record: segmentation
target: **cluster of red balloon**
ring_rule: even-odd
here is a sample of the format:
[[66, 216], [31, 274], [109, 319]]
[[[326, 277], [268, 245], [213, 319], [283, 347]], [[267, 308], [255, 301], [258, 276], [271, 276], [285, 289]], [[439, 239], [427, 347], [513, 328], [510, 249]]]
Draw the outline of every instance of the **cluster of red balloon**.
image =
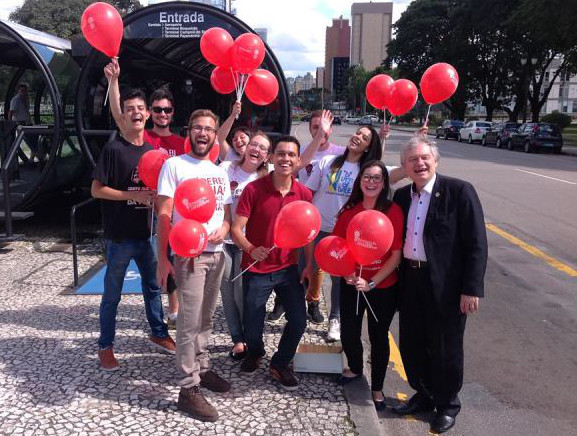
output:
[[330, 236], [322, 239], [315, 248], [315, 259], [320, 268], [332, 275], [339, 276], [348, 276], [355, 273], [355, 262], [362, 267], [370, 264], [383, 257], [392, 245], [394, 234], [393, 226], [389, 219], [384, 213], [374, 210], [366, 210], [356, 215], [348, 225], [346, 233], [346, 240], [337, 236]]
[[[418, 98], [418, 90], [414, 83], [406, 79], [393, 80], [389, 75], [379, 74], [370, 79], [366, 87], [366, 96], [369, 103], [377, 109], [382, 110], [386, 109], [395, 116], [403, 115], [413, 108]], [[423, 75], [420, 82], [420, 87], [424, 100], [430, 105], [437, 104], [450, 98], [457, 88], [459, 80], [457, 72], [449, 63], [436, 63], [428, 68]]]
[[179, 184], [177, 188], [174, 197], [174, 206], [178, 212], [184, 219], [173, 226], [169, 234], [169, 240], [172, 250], [181, 257], [195, 257], [201, 254], [204, 250], [208, 242], [208, 236], [206, 230], [202, 224], [208, 222], [214, 213], [216, 206], [216, 198], [213, 190], [207, 181], [203, 179], [189, 179]]
[[250, 33], [241, 34], [235, 41], [225, 29], [214, 27], [204, 32], [200, 42], [200, 49], [206, 60], [216, 66], [211, 75], [211, 85], [218, 93], [227, 94], [236, 91], [238, 102], [245, 91], [250, 101], [258, 105], [267, 105], [273, 102], [277, 96], [279, 88], [278, 81], [272, 73], [259, 67], [264, 59], [266, 53], [263, 41], [258, 35]]

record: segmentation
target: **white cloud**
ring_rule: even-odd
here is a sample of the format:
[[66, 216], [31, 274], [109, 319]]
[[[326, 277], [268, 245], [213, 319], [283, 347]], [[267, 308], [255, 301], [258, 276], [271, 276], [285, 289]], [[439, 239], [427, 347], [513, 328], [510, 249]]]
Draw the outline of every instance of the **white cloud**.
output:
[[20, 6], [23, 2], [23, 0], [2, 0], [2, 4], [0, 6], [0, 19], [7, 20], [8, 20], [9, 15], [16, 7]]

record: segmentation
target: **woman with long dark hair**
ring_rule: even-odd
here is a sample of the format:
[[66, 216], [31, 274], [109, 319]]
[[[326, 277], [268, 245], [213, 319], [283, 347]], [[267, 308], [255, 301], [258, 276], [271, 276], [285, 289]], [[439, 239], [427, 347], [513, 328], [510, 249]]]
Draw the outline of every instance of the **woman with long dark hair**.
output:
[[220, 148], [219, 157], [221, 161], [233, 161], [240, 160], [244, 154], [251, 137], [251, 130], [246, 126], [238, 126], [233, 129], [231, 135], [231, 145], [226, 138], [228, 137], [233, 125], [242, 111], [242, 104], [239, 102], [235, 102], [231, 112], [227, 119], [221, 125], [217, 132], [217, 138]]
[[[388, 329], [395, 313], [398, 276], [396, 271], [402, 256], [403, 214], [402, 209], [390, 200], [389, 189], [389, 178], [387, 168], [381, 161], [371, 160], [363, 165], [355, 182], [349, 199], [340, 212], [333, 234], [345, 238], [348, 225], [357, 214], [366, 210], [376, 210], [384, 213], [391, 221], [394, 231], [393, 243], [389, 251], [380, 259], [362, 268], [361, 276], [359, 265], [355, 275], [341, 279], [340, 305], [341, 323], [341, 342], [350, 367], [344, 370], [337, 380], [342, 386], [363, 375], [363, 349], [361, 339], [362, 319], [369, 303], [372, 311], [368, 311], [368, 329], [371, 348], [371, 388], [373, 400], [378, 411], [386, 407], [384, 395], [382, 391], [390, 353], [388, 337]], [[359, 299], [357, 314], [357, 304], [358, 292], [364, 292], [366, 297]]]
[[[322, 218], [321, 230], [315, 242], [327, 236], [332, 232], [340, 210], [349, 198], [353, 189], [353, 185], [362, 165], [366, 162], [372, 160], [380, 160], [382, 153], [381, 143], [378, 134], [372, 126], [360, 126], [350, 138], [346, 150], [340, 155], [325, 156], [314, 166], [313, 171], [305, 185], [314, 192], [313, 203], [320, 211]], [[314, 324], [320, 324], [324, 320], [319, 310], [322, 276], [313, 258], [313, 267], [312, 283], [307, 294], [308, 308], [308, 317]], [[327, 341], [336, 341], [340, 339], [340, 327], [339, 294], [340, 278], [331, 276], [331, 303], [327, 336]]]

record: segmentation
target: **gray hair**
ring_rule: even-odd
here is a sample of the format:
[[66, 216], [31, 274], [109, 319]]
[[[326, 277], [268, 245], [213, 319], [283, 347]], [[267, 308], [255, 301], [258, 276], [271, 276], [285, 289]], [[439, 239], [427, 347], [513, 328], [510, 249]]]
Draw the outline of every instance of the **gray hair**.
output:
[[438, 147], [435, 141], [422, 136], [416, 136], [411, 138], [408, 142], [403, 145], [400, 152], [401, 165], [404, 165], [406, 157], [407, 152], [418, 147], [420, 145], [426, 145], [430, 147], [431, 151], [436, 162], [439, 162], [441, 156], [440, 155]]

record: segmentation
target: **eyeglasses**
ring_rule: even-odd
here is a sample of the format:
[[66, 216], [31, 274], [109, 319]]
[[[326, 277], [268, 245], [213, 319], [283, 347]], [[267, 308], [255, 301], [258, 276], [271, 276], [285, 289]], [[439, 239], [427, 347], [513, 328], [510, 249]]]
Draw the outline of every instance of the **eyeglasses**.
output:
[[214, 128], [209, 126], [205, 126], [195, 125], [193, 126], [192, 127], [192, 131], [194, 131], [196, 133], [200, 133], [204, 131], [209, 134], [215, 134], [217, 130]]
[[364, 182], [370, 182], [379, 183], [383, 181], [384, 180], [382, 175], [378, 174], [372, 175], [366, 174], [362, 176], [361, 179]]
[[255, 141], [251, 141], [248, 145], [254, 148], [258, 148], [259, 150], [263, 152], [268, 153], [269, 147], [263, 144], [261, 144]]
[[166, 114], [172, 114], [173, 112], [173, 108], [171, 107], [167, 107], [153, 106], [152, 109], [153, 112], [157, 114], [159, 114], [163, 112]]

